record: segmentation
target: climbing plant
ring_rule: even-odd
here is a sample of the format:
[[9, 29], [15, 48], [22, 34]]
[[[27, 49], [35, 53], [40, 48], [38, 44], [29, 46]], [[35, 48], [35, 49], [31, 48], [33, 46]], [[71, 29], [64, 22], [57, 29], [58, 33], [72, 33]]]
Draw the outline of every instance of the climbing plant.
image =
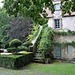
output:
[[75, 42], [73, 40], [72, 42], [68, 42], [58, 43], [54, 43], [54, 45], [61, 45], [59, 46], [71, 45], [75, 47]]
[[68, 35], [75, 35], [75, 31], [68, 30], [67, 32], [63, 31], [62, 32], [58, 31], [53, 31], [54, 33], [60, 35], [65, 35], [63, 36]]
[[52, 50], [53, 50], [53, 39], [54, 35], [53, 32], [50, 27], [46, 27], [43, 31], [39, 45], [39, 48], [38, 48], [41, 53], [41, 56], [44, 58], [42, 59], [49, 58], [50, 58]]

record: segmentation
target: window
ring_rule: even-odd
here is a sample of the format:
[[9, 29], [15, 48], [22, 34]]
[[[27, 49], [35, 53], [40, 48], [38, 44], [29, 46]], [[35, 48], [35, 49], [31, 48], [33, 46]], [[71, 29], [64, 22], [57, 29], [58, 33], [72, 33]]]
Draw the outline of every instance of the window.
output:
[[67, 53], [73, 53], [73, 47], [69, 45], [68, 44]]
[[57, 4], [53, 7], [55, 7], [55, 10], [59, 10], [60, 8], [60, 4]]
[[61, 20], [57, 19], [55, 21], [55, 29], [59, 29], [60, 27], [60, 21]]

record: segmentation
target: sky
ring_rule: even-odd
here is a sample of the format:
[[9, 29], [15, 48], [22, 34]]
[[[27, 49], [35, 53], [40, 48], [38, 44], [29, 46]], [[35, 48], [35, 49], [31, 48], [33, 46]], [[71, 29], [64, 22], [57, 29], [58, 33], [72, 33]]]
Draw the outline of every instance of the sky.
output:
[[2, 1], [4, 0], [0, 0], [0, 8], [1, 7], [3, 6], [3, 2], [2, 4], [1, 1]]

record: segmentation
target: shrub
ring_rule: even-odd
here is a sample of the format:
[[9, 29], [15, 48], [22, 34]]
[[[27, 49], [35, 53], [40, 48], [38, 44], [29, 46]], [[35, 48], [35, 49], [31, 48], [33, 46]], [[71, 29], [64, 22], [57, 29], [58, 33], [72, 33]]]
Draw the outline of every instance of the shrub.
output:
[[54, 36], [53, 32], [50, 27], [46, 27], [43, 32], [42, 37], [40, 41], [39, 48], [39, 50], [42, 54], [43, 59], [48, 58], [50, 58], [52, 54], [51, 51], [52, 53], [53, 47], [53, 34]]
[[9, 44], [8, 41], [5, 45], [5, 48], [9, 48]]
[[17, 39], [13, 39], [15, 40], [12, 40], [9, 44], [10, 47], [17, 47], [21, 45], [23, 43], [19, 40]]
[[13, 52], [11, 53], [16, 52], [19, 50], [15, 47], [10, 47], [12, 48], [7, 48], [8, 53], [9, 52]]
[[0, 67], [3, 67], [13, 69], [17, 69], [21, 67], [26, 65], [32, 61], [33, 57], [34, 54], [30, 52], [27, 52], [22, 54], [21, 52], [21, 55], [0, 55]]
[[34, 45], [30, 42], [26, 42], [21, 45], [29, 47], [30, 45]]
[[24, 46], [18, 46], [18, 50], [21, 51], [28, 51], [28, 48]]
[[0, 43], [1, 44], [2, 44], [1, 40]]
[[0, 49], [2, 46], [2, 42], [0, 40]]

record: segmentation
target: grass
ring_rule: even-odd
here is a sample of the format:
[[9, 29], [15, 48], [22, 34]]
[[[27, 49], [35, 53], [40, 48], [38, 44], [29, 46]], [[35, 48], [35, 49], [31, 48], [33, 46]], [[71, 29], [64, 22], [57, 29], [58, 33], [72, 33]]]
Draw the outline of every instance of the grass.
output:
[[67, 63], [60, 63], [46, 64], [40, 64], [36, 63], [32, 63], [28, 65], [19, 69], [20, 70], [13, 70], [2, 68], [0, 68], [0, 75], [75, 75], [75, 64]]

